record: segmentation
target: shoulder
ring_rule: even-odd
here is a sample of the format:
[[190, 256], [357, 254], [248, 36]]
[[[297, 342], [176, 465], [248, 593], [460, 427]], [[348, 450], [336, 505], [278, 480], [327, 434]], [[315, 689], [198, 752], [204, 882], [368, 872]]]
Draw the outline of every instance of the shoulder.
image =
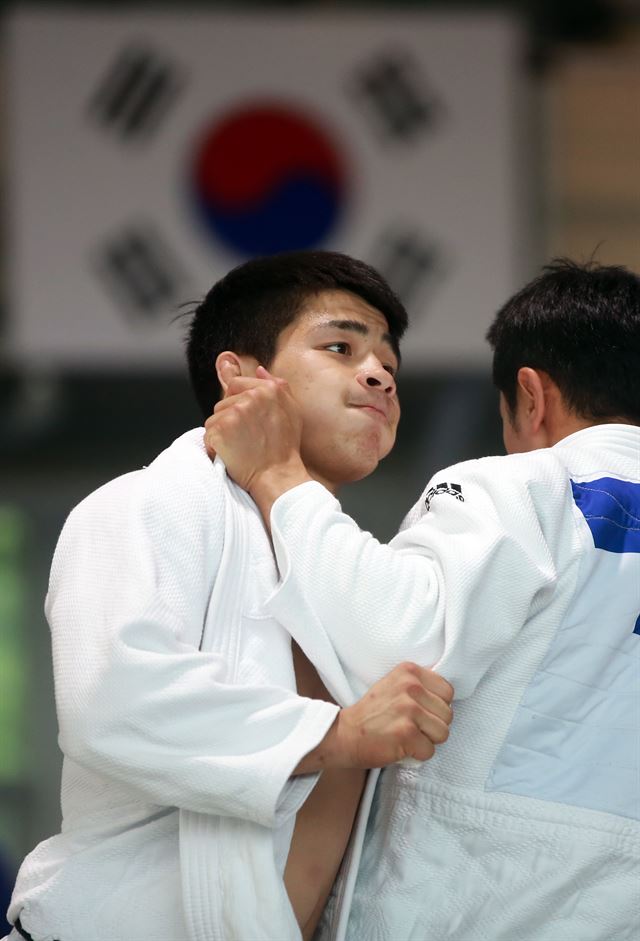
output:
[[425, 491], [434, 486], [438, 480], [453, 481], [460, 481], [470, 487], [480, 487], [488, 492], [498, 494], [504, 490], [523, 489], [528, 490], [533, 485], [555, 482], [564, 485], [567, 480], [567, 471], [556, 453], [549, 448], [524, 453], [485, 457], [456, 464], [438, 472], [429, 482]]
[[178, 527], [187, 531], [222, 521], [225, 495], [225, 478], [219, 467], [215, 467], [207, 455], [203, 443], [203, 429], [194, 429], [178, 438], [146, 467], [120, 476], [108, 482], [87, 496], [70, 513], [64, 528], [90, 526], [102, 530], [120, 526], [130, 528], [142, 525], [165, 531]]
[[534, 481], [566, 476], [566, 469], [555, 452], [550, 447], [524, 453], [488, 456], [452, 465], [447, 471], [469, 481], [476, 481], [490, 484], [493, 480], [511, 482], [516, 486], [525, 486]]
[[537, 515], [550, 505], [556, 508], [565, 500], [570, 485], [566, 469], [553, 449], [543, 449], [527, 453], [485, 457], [455, 464], [438, 471], [428, 482], [419, 499], [406, 518], [404, 525], [411, 525], [427, 513], [440, 510], [446, 506], [450, 510], [454, 503], [463, 504], [466, 511], [495, 515], [521, 515], [529, 509]]

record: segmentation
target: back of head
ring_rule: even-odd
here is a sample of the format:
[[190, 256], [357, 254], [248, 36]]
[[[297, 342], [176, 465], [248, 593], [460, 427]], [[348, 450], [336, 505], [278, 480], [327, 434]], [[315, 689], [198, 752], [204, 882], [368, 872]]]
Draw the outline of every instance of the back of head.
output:
[[299, 251], [253, 259], [235, 268], [213, 286], [194, 312], [187, 340], [187, 357], [192, 387], [204, 415], [208, 416], [221, 393], [215, 367], [218, 353], [229, 350], [239, 355], [251, 355], [267, 368], [276, 354], [279, 335], [302, 311], [309, 299], [323, 291], [344, 290], [357, 295], [379, 311], [387, 320], [390, 335], [397, 345], [407, 326], [407, 314], [402, 304], [382, 277], [367, 264], [340, 253], [324, 251]]
[[545, 371], [559, 388], [568, 409], [577, 415], [592, 422], [619, 421], [640, 424], [640, 277], [621, 266], [581, 265], [562, 259], [545, 267], [541, 275], [523, 288], [500, 309], [486, 336], [494, 350], [493, 378], [513, 414], [516, 404], [517, 374], [522, 365]]

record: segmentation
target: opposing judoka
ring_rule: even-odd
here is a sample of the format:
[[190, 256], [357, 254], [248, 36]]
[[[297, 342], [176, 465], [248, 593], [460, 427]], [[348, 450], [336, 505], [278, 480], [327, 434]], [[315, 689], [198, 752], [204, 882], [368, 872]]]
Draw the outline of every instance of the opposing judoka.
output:
[[[343, 710], [331, 701], [311, 664], [291, 642], [291, 636], [264, 606], [278, 579], [268, 535], [253, 500], [228, 479], [221, 460], [209, 461], [200, 427], [177, 439], [147, 467], [113, 480], [85, 499], [68, 517], [55, 553], [46, 608], [51, 629], [60, 744], [64, 753], [61, 833], [34, 849], [21, 867], [8, 917], [18, 927], [10, 934], [40, 941], [294, 941], [311, 933], [341, 860], [364, 784], [365, 769], [410, 756], [425, 760], [448, 734], [450, 688], [439, 676], [409, 663], [394, 669], [359, 700], [331, 645], [303, 627], [297, 638]], [[335, 253], [311, 252], [251, 261], [217, 283], [194, 314], [187, 348], [191, 378], [205, 415], [236, 375], [255, 375], [257, 363], [267, 363], [296, 390], [303, 415], [302, 445], [308, 469], [329, 489], [369, 474], [393, 445], [399, 410], [394, 379], [407, 313], [382, 279], [369, 266]], [[357, 352], [346, 370], [342, 350], [348, 338]], [[385, 423], [378, 419], [384, 401]]]
[[314, 634], [332, 646], [355, 689], [364, 690], [400, 658], [434, 665], [456, 686], [456, 720], [449, 742], [425, 769], [396, 767], [383, 771], [366, 825], [364, 806], [343, 877], [326, 911], [321, 937], [354, 941], [631, 941], [640, 931], [640, 278], [625, 268], [554, 264], [503, 306], [488, 332], [508, 456], [483, 458], [446, 468], [432, 477], [391, 545], [381, 545], [345, 515], [332, 495], [308, 475], [297, 443], [298, 421], [295, 399], [285, 385], [260, 371], [256, 380], [239, 380], [208, 422], [208, 445], [223, 455], [230, 474], [252, 494], [269, 523], [281, 578], [267, 609], [295, 633], [296, 625], [314, 623]]

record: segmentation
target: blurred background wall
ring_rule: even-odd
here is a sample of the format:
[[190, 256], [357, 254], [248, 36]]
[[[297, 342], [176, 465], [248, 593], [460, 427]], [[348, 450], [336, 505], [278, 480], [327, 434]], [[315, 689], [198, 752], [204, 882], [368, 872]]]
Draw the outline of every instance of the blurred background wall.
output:
[[625, 264], [640, 271], [640, 13], [634, 0], [516, 0], [500, 3], [326, 3], [143, 5], [53, 4], [4, 8], [2, 53], [2, 245], [0, 331], [0, 895], [25, 852], [59, 827], [59, 769], [48, 630], [42, 611], [51, 556], [63, 520], [73, 504], [109, 478], [147, 463], [178, 434], [200, 422], [180, 359], [184, 321], [171, 322], [181, 303], [195, 300], [226, 270], [253, 253], [292, 247], [329, 247], [353, 253], [379, 265], [408, 303], [412, 319], [400, 384], [403, 414], [397, 447], [372, 478], [345, 491], [342, 504], [367, 529], [388, 540], [430, 474], [454, 461], [502, 450], [500, 430], [483, 337], [496, 306], [555, 255]]

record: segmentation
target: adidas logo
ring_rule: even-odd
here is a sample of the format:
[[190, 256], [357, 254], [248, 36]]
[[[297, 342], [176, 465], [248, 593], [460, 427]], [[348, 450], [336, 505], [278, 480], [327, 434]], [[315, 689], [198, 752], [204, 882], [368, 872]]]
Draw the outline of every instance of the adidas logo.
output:
[[459, 501], [464, 502], [461, 485], [442, 482], [431, 488], [428, 491], [425, 498], [425, 505], [427, 510], [430, 510], [431, 501], [436, 495], [443, 494], [447, 494], [453, 496]]

